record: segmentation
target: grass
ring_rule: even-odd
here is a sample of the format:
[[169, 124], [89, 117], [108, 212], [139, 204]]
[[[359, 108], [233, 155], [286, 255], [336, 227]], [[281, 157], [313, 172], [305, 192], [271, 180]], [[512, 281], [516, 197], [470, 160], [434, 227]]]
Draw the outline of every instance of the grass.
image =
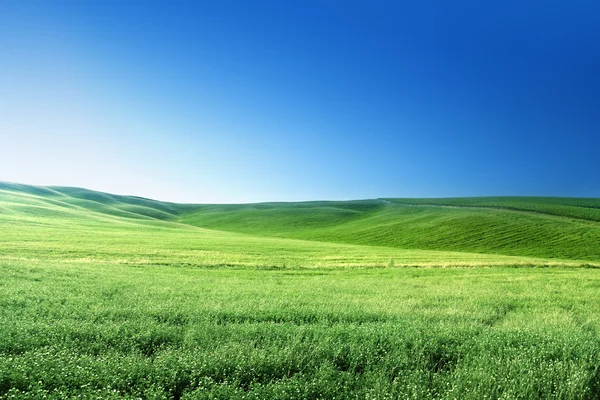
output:
[[593, 221], [600, 221], [600, 199], [594, 198], [562, 198], [540, 197], [480, 197], [478, 198], [459, 198], [437, 199], [389, 199], [389, 201], [400, 204], [461, 207], [475, 207], [501, 209], [519, 211], [532, 212]]
[[106, 263], [4, 262], [0, 314], [0, 392], [9, 397], [47, 396], [57, 398], [79, 395], [90, 398], [118, 397], [169, 398], [485, 398], [597, 398], [600, 388], [599, 296], [600, 278], [594, 269], [489, 268], [299, 269], [277, 270], [167, 266], [153, 268]]
[[[210, 399], [214, 398], [381, 399], [453, 399], [514, 398], [597, 399], [600, 395], [600, 282], [598, 259], [586, 243], [594, 237], [597, 222], [528, 210], [395, 204], [390, 200], [223, 206], [179, 205], [67, 188], [42, 188], [2, 184], [0, 194], [0, 398], [131, 398]], [[510, 222], [521, 229], [514, 236], [536, 233], [538, 237], [523, 243], [493, 242], [504, 236], [493, 226]], [[467, 240], [471, 219], [492, 227], [477, 247]], [[410, 237], [399, 221], [410, 231], [418, 224], [432, 226], [428, 234], [413, 233], [413, 248], [403, 246]], [[440, 240], [441, 220], [452, 226], [456, 240]], [[582, 230], [581, 238], [567, 229], [561, 237], [562, 224]], [[541, 245], [539, 240], [557, 235], [553, 244]], [[196, 226], [201, 222], [215, 225], [212, 230]], [[416, 247], [429, 237], [430, 246]], [[227, 210], [237, 217], [228, 219]]]
[[[128, 196], [119, 196], [75, 188], [44, 188], [22, 185], [0, 183], [0, 217], [4, 208], [5, 217], [59, 216], [63, 219], [82, 218], [114, 222], [116, 217], [125, 220], [147, 221], [151, 225], [172, 228], [178, 222], [177, 229], [183, 232], [182, 224], [209, 229], [212, 236], [215, 230], [223, 232], [240, 233], [257, 238], [272, 237], [333, 244], [361, 245], [366, 253], [385, 253], [383, 259], [398, 258], [402, 260], [408, 253], [415, 254], [423, 250], [446, 252], [438, 258], [428, 253], [421, 260], [409, 258], [402, 265], [429, 260], [435, 263], [456, 260], [456, 255], [446, 257], [447, 252], [460, 253], [471, 263], [473, 257], [501, 259], [500, 255], [523, 258], [546, 260], [551, 263], [600, 263], [600, 199], [529, 198], [525, 197], [444, 199], [385, 199], [339, 202], [273, 203], [238, 205], [181, 205]], [[363, 256], [357, 264], [382, 265], [382, 259], [375, 256], [368, 261]], [[332, 255], [347, 252], [345, 247], [331, 248], [323, 251]], [[390, 249], [373, 249], [374, 246], [401, 249], [403, 254], [395, 256]], [[275, 247], [282, 248], [293, 242], [272, 242]], [[300, 244], [296, 243], [291, 246], [320, 247], [312, 244]], [[306, 261], [301, 256], [296, 264], [306, 265]], [[350, 255], [347, 259], [351, 265], [356, 258]], [[240, 235], [231, 241], [242, 240]]]
[[590, 208], [596, 205], [600, 206], [600, 201], [592, 199], [564, 199], [565, 204], [582, 204], [578, 206], [555, 204], [561, 199], [525, 198], [506, 198], [489, 200], [485, 199], [431, 199], [427, 201], [416, 199], [375, 200], [360, 202], [330, 202], [277, 204], [198, 206], [182, 214], [179, 221], [202, 227], [263, 236], [273, 236], [317, 241], [391, 247], [407, 249], [423, 249], [577, 260], [600, 261], [600, 208]]

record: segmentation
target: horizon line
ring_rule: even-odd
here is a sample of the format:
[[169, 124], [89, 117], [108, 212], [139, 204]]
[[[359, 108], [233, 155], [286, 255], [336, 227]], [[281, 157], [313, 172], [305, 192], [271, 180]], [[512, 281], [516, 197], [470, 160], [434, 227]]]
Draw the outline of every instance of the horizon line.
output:
[[[422, 199], [435, 200], [464, 199], [469, 198], [473, 199], [498, 198], [545, 198], [568, 199], [600, 199], [600, 197], [574, 196], [518, 195], [504, 195], [463, 196], [433, 197], [383, 197], [361, 198], [331, 199], [318, 199], [304, 200], [284, 201], [274, 200], [254, 202], [221, 202], [217, 203], [213, 202], [181, 202], [164, 200], [133, 194], [124, 194], [98, 190], [80, 186], [58, 185], [39, 185], [1, 180], [0, 184], [15, 185], [43, 189], [77, 189], [114, 196], [134, 198], [164, 203], [168, 203], [182, 205], [240, 205], [263, 204], [283, 204], [300, 203], [323, 202], [340, 202], [363, 201], [371, 201], [376, 200], [383, 201], [391, 199], [411, 199], [418, 200]], [[4, 189], [0, 186], [0, 190]]]

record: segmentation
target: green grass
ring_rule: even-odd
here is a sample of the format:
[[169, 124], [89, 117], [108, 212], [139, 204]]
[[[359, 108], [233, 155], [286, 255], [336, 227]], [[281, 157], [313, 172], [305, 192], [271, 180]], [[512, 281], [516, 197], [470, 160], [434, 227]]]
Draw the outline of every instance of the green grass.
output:
[[[5, 228], [0, 239], [0, 258], [31, 260], [43, 259], [81, 262], [106, 261], [140, 265], [159, 265], [177, 262], [183, 265], [212, 266], [248, 266], [291, 267], [388, 266], [392, 261], [394, 265], [476, 266], [481, 265], [568, 265], [595, 264], [594, 259], [554, 259], [549, 257], [511, 256], [460, 251], [428, 250], [303, 240], [260, 236], [200, 228], [178, 222], [181, 218], [175, 210], [171, 221], [152, 218], [147, 215], [131, 215], [120, 213], [129, 204], [123, 200], [110, 202], [111, 208], [91, 200], [84, 200], [63, 195], [41, 195], [32, 191], [0, 190], [0, 222]], [[289, 224], [289, 219], [282, 216], [283, 226]], [[178, 206], [182, 208], [200, 206]]]
[[[514, 200], [462, 200], [464, 204], [427, 205], [426, 201], [382, 200], [245, 205], [180, 205], [76, 189], [0, 184], [0, 398], [102, 398], [377, 399], [450, 399], [517, 398], [595, 399], [600, 397], [600, 283], [596, 220], [534, 210], [499, 207], [497, 201], [521, 204]], [[565, 206], [592, 207], [595, 200], [564, 199]], [[533, 204], [561, 205], [560, 200], [530, 199]]]
[[143, 267], [108, 263], [26, 262], [2, 262], [3, 277], [0, 295], [0, 392], [9, 397], [46, 396], [58, 398], [80, 395], [90, 398], [117, 397], [170, 398], [485, 398], [597, 398], [600, 393], [600, 317], [600, 277], [594, 269], [487, 268], [301, 269], [211, 269], [179, 266]]
[[178, 219], [182, 222], [207, 228], [265, 236], [274, 236], [317, 241], [391, 247], [407, 249], [420, 249], [467, 252], [560, 259], [600, 261], [600, 207], [600, 199], [562, 199], [564, 205], [559, 204], [561, 199], [528, 198], [432, 199], [426, 201], [417, 199], [374, 200], [358, 202], [321, 202], [278, 204], [197, 206], [183, 213]]
[[459, 207], [480, 207], [530, 212], [560, 216], [585, 220], [600, 221], [600, 199], [594, 198], [562, 198], [540, 197], [481, 197], [477, 198], [458, 198], [436, 199], [388, 199], [389, 201], [400, 204], [423, 205], [435, 205]]

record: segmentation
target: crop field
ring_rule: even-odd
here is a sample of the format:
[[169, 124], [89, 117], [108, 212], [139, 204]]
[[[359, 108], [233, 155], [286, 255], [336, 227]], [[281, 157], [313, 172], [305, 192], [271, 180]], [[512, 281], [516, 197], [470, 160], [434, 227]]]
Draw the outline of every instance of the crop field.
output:
[[274, 203], [243, 205], [183, 205], [70, 188], [48, 188], [0, 183], [0, 398], [283, 399], [598, 399], [600, 390], [600, 200], [540, 198], [425, 199], [384, 199], [342, 202]]

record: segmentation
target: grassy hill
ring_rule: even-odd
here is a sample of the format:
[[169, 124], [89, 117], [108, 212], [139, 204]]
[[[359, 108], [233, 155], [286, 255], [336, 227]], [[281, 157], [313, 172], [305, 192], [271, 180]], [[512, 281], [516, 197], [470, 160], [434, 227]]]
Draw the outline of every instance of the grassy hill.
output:
[[118, 196], [76, 188], [44, 187], [0, 183], [0, 399], [139, 399], [450, 399], [515, 398], [600, 399], [600, 279], [598, 267], [598, 222], [594, 216], [597, 200], [515, 198], [483, 199], [382, 199], [342, 202], [275, 203], [239, 205], [181, 205], [128, 196]]
[[276, 203], [266, 204], [197, 206], [182, 213], [179, 217], [180, 222], [202, 227], [258, 235], [283, 237], [318, 241], [413, 249], [455, 251], [579, 260], [600, 260], [600, 208], [592, 208], [600, 204], [598, 199], [520, 198], [483, 198], [479, 199], [390, 199], [338, 202]]
[[[415, 262], [424, 264], [454, 262], [462, 257], [466, 262], [528, 262], [539, 263], [566, 262], [597, 263], [600, 259], [600, 199], [527, 198], [523, 197], [443, 199], [387, 199], [229, 205], [201, 205], [168, 203], [138, 197], [113, 195], [79, 188], [45, 187], [0, 183], [0, 215], [7, 223], [11, 220], [46, 225], [47, 229], [63, 225], [102, 223], [102, 235], [129, 227], [128, 237], [146, 235], [148, 246], [158, 240], [154, 230], [170, 231], [167, 242], [180, 235], [179, 244], [201, 236], [207, 251], [220, 251], [234, 240], [238, 242], [236, 255], [221, 258], [221, 263], [238, 262], [247, 250], [252, 255], [260, 248], [273, 263], [315, 263], [320, 265], [326, 260], [357, 260], [372, 265], [388, 264], [391, 259], [402, 264]], [[323, 259], [299, 256], [321, 254]], [[281, 255], [274, 258], [270, 248]], [[355, 258], [357, 251], [364, 255]]]
[[12, 209], [20, 207], [18, 203], [25, 199], [27, 203], [35, 203], [37, 207], [77, 209], [90, 212], [119, 216], [127, 218], [173, 220], [180, 209], [179, 205], [131, 196], [119, 196], [80, 188], [60, 187], [42, 187], [0, 182], [0, 190], [2, 194], [1, 202], [10, 204], [0, 204], [5, 208], [10, 205]]

